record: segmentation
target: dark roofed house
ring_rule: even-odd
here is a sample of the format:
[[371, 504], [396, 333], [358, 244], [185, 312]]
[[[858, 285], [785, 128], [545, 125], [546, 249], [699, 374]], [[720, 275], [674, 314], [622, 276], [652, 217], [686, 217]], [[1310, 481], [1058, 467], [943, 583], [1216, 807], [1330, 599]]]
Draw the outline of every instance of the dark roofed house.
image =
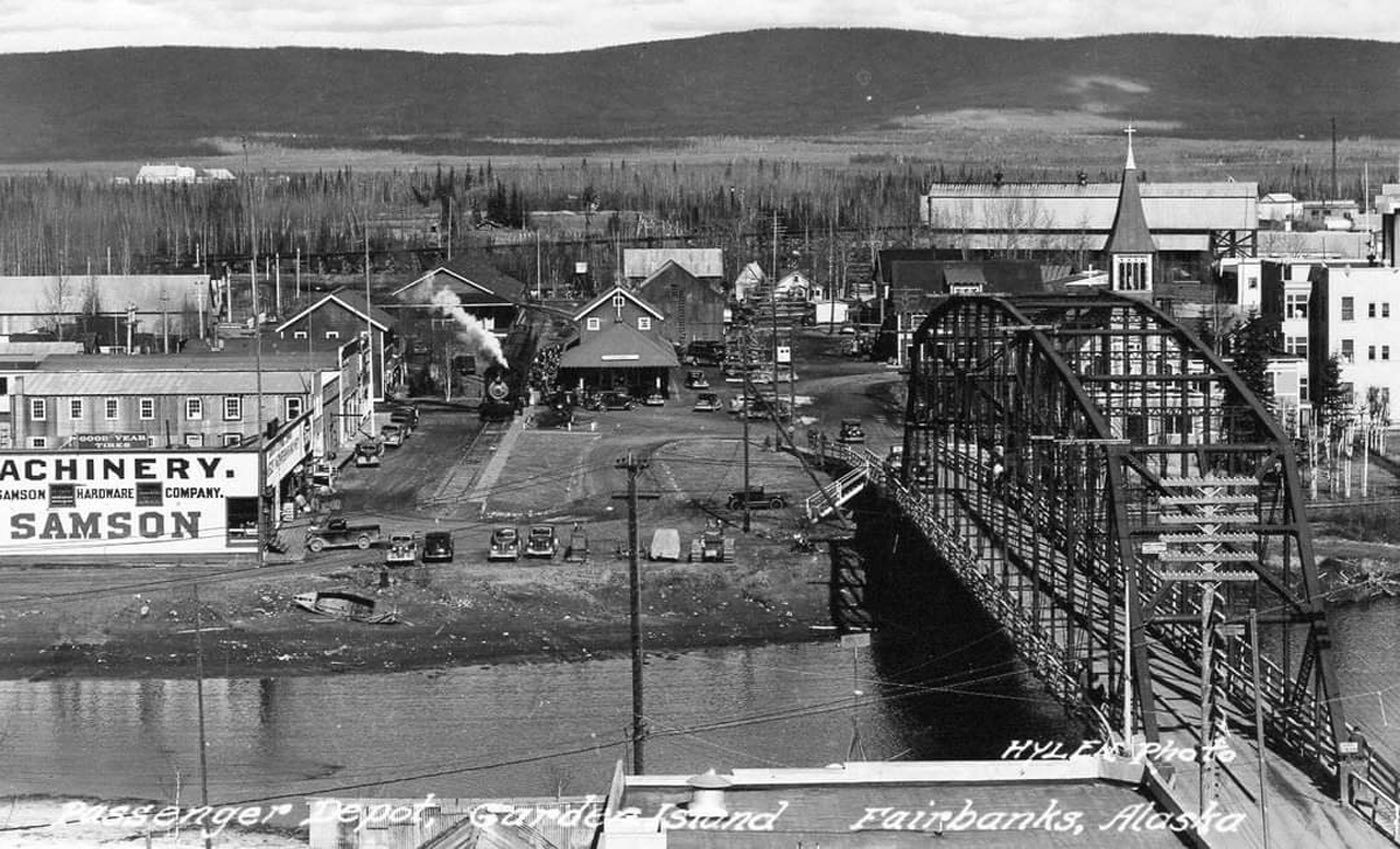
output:
[[347, 342], [368, 331], [372, 334], [373, 369], [371, 391], [375, 400], [382, 400], [397, 391], [403, 380], [403, 361], [398, 346], [395, 317], [377, 305], [367, 302], [364, 292], [348, 287], [342, 287], [324, 295], [278, 325], [274, 332], [273, 349], [287, 354], [299, 351], [335, 351]]
[[560, 385], [585, 390], [602, 390], [625, 389], [635, 395], [644, 395], [653, 391], [669, 394], [672, 370], [679, 365], [673, 346], [662, 329], [666, 319], [663, 314], [636, 294], [620, 287], [614, 287], [577, 311], [574, 317], [578, 330], [578, 340], [563, 352], [560, 362]]
[[874, 359], [893, 360], [901, 364], [915, 332], [929, 311], [935, 299], [952, 294], [1007, 293], [1032, 293], [1045, 291], [1043, 268], [1039, 262], [1026, 260], [953, 261], [937, 259], [935, 251], [902, 249], [878, 252], [876, 277], [884, 300], [884, 311], [880, 335], [871, 351]]
[[722, 281], [713, 277], [701, 279], [673, 260], [668, 261], [637, 285], [638, 293], [662, 312], [665, 318], [661, 331], [670, 342], [683, 346], [693, 341], [719, 341], [724, 339], [724, 312], [726, 297]]
[[417, 313], [421, 307], [431, 305], [435, 296], [441, 291], [449, 291], [455, 296], [465, 312], [473, 316], [497, 336], [504, 337], [528, 297], [526, 284], [484, 262], [473, 260], [456, 260], [433, 269], [389, 293], [395, 303], [386, 306], [407, 323], [412, 323], [408, 311]]

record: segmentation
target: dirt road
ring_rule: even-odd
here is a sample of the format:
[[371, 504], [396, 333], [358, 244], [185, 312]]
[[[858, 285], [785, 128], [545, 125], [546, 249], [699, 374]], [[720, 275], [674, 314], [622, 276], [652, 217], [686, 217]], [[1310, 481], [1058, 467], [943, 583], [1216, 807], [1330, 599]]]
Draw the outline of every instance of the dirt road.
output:
[[[643, 550], [657, 528], [676, 528], [682, 542], [682, 563], [644, 563], [643, 575], [644, 630], [648, 646], [661, 650], [725, 644], [809, 639], [812, 626], [827, 624], [827, 563], [816, 554], [792, 551], [793, 536], [804, 526], [800, 504], [821, 479], [790, 454], [771, 450], [777, 431], [771, 423], [750, 423], [750, 483], [789, 495], [788, 508], [753, 511], [751, 533], [740, 531], [741, 512], [727, 508], [728, 493], [743, 486], [743, 424], [725, 413], [693, 413], [694, 392], [683, 390], [665, 407], [582, 415], [572, 430], [504, 429], [481, 436], [469, 411], [424, 403], [422, 427], [376, 469], [347, 469], [339, 485], [347, 517], [378, 519], [387, 531], [449, 530], [457, 543], [454, 562], [385, 570], [379, 549], [306, 555], [298, 545], [287, 560], [269, 565], [42, 568], [6, 568], [4, 598], [0, 600], [0, 676], [106, 675], [192, 675], [196, 648], [196, 582], [201, 645], [210, 674], [297, 674], [349, 669], [388, 670], [533, 658], [577, 659], [625, 650], [627, 643], [626, 503], [616, 498], [627, 482], [615, 463], [628, 449], [651, 458], [638, 486], [647, 495], [638, 512]], [[800, 349], [798, 395], [812, 400], [798, 408], [798, 439], [811, 427], [834, 433], [841, 417], [865, 417], [872, 449], [883, 450], [897, 432], [897, 413], [888, 410], [899, 374], [822, 352], [841, 340], [812, 333]], [[586, 564], [539, 560], [488, 564], [484, 559], [493, 526], [551, 523], [565, 540], [576, 522], [587, 531], [591, 554]], [[318, 617], [293, 606], [292, 596], [311, 590], [349, 590], [375, 599], [378, 611], [395, 610], [404, 624], [375, 627]], [[738, 549], [734, 564], [684, 562], [689, 541], [713, 521], [721, 522]], [[726, 397], [739, 389], [714, 374], [714, 390]], [[475, 488], [488, 464], [496, 466], [490, 487]], [[295, 542], [303, 528], [294, 525], [285, 534]]]

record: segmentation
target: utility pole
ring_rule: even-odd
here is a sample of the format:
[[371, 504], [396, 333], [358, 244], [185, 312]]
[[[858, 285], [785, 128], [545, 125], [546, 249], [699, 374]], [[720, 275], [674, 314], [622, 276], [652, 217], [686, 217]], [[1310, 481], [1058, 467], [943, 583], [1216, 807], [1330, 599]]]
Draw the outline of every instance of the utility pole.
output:
[[751, 389], [749, 366], [749, 352], [751, 337], [751, 326], [746, 325], [741, 339], [743, 384], [741, 408], [743, 461], [743, 530], [747, 535], [751, 530], [751, 510], [749, 500], [750, 485], [749, 404]]
[[[1337, 163], [1337, 147], [1336, 120], [1334, 116], [1331, 119], [1331, 196], [1329, 200], [1336, 200], [1338, 196]], [[1329, 207], [1325, 204], [1324, 207], [1324, 214]]]
[[628, 527], [631, 655], [632, 693], [632, 732], [633, 774], [644, 774], [644, 742], [646, 730], [643, 703], [643, 649], [640, 616], [640, 580], [637, 505], [639, 498], [656, 499], [660, 495], [655, 493], [639, 495], [636, 484], [638, 475], [649, 467], [649, 459], [636, 457], [631, 451], [617, 461], [615, 467], [628, 473], [628, 487], [625, 496], [613, 496], [625, 498], [628, 504]]

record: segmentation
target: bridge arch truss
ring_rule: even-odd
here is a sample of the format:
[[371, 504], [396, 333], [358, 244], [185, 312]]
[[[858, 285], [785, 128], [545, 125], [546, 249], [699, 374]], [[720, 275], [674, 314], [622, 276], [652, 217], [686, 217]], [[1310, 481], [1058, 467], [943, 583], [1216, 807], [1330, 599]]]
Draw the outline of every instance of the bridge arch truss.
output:
[[1051, 690], [1116, 731], [1130, 731], [1157, 743], [1163, 730], [1156, 707], [1168, 684], [1158, 677], [1165, 659], [1196, 676], [1203, 743], [1234, 714], [1251, 718], [1256, 691], [1252, 669], [1257, 636], [1260, 700], [1270, 744], [1300, 762], [1338, 776], [1348, 735], [1293, 444], [1265, 407], [1218, 356], [1182, 325], [1145, 301], [1110, 293], [953, 296], [940, 301], [917, 331], [911, 352], [902, 482], [895, 488], [907, 511], [937, 530], [932, 541], [965, 583], [973, 583]]

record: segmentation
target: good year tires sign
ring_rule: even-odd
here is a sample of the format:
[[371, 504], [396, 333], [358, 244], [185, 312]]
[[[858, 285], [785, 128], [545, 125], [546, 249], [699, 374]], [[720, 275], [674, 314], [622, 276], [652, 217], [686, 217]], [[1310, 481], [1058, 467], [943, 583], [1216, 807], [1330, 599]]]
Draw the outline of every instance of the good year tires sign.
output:
[[32, 557], [36, 555], [95, 555], [111, 557], [156, 554], [212, 554], [248, 547], [247, 526], [256, 522], [257, 456], [254, 452], [170, 450], [155, 451], [0, 453], [0, 557]]

